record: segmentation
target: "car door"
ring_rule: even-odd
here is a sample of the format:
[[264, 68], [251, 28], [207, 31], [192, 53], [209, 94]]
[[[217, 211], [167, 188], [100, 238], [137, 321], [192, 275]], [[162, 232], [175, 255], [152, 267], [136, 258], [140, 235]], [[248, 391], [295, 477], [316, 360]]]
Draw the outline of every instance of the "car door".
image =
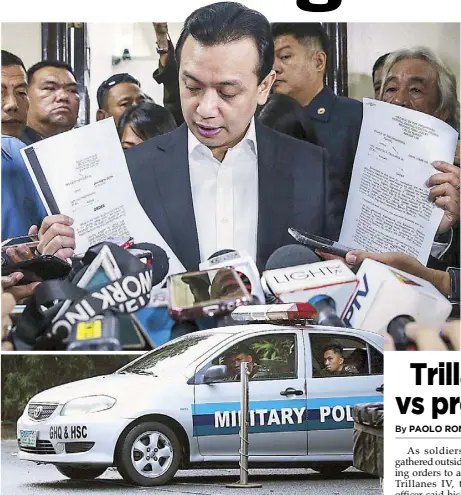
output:
[[295, 329], [285, 329], [279, 332], [273, 331], [248, 335], [235, 340], [222, 352], [207, 363], [198, 367], [195, 382], [195, 400], [193, 412], [194, 435], [198, 438], [199, 452], [206, 456], [237, 456], [240, 448], [239, 429], [239, 416], [241, 396], [241, 384], [239, 380], [208, 384], [203, 383], [203, 374], [212, 364], [221, 364], [232, 349], [244, 347], [256, 349], [259, 371], [249, 382], [249, 407], [250, 413], [249, 436], [249, 452], [250, 456], [293, 455], [307, 455], [307, 415], [304, 344], [302, 331]]
[[[383, 402], [383, 396], [382, 388], [383, 382], [383, 356], [380, 350], [362, 336], [358, 336], [352, 332], [338, 332], [330, 331], [316, 332], [311, 330], [305, 334], [306, 350], [306, 370], [308, 397], [308, 455], [325, 455], [352, 454], [353, 442], [352, 436], [353, 430], [353, 420], [351, 414], [351, 407], [360, 403]], [[345, 364], [352, 374], [330, 374], [323, 369], [323, 363], [324, 349], [333, 344], [343, 348]]]

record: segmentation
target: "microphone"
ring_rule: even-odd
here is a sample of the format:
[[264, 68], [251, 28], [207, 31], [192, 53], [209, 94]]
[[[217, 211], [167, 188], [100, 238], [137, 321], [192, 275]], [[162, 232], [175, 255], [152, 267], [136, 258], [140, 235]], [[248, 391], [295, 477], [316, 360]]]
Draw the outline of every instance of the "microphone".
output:
[[269, 257], [265, 267], [265, 271], [280, 269], [295, 266], [315, 263], [317, 262], [321, 262], [321, 258], [315, 254], [312, 250], [305, 246], [297, 244], [283, 246], [274, 251]]
[[[320, 258], [307, 247], [297, 244], [281, 246], [269, 257], [265, 267], [266, 271], [274, 270], [298, 265], [314, 263], [315, 262], [320, 261]], [[268, 285], [263, 273], [261, 279], [261, 283], [265, 296], [265, 302], [268, 304], [281, 304], [282, 302], [273, 293]]]
[[106, 311], [103, 315], [100, 315], [86, 322], [81, 322], [74, 326], [69, 337], [69, 342], [67, 346], [67, 350], [72, 351], [90, 351], [94, 350], [101, 351], [118, 351], [122, 350], [120, 339], [120, 321], [116, 314], [110, 311]]
[[230, 267], [234, 268], [239, 275], [250, 294], [260, 303], [265, 302], [265, 297], [263, 289], [261, 285], [260, 276], [255, 262], [247, 252], [242, 250], [238, 251], [230, 249], [223, 249], [213, 254], [205, 261], [199, 264], [199, 270], [206, 270]]
[[152, 255], [152, 259], [150, 264], [152, 265], [152, 285], [154, 288], [158, 285], [162, 283], [168, 274], [169, 268], [169, 260], [166, 251], [162, 248], [157, 245], [150, 243], [143, 242], [139, 243], [133, 244], [129, 250], [133, 249], [137, 249], [141, 250], [150, 251]]
[[[21, 341], [35, 349], [60, 350], [72, 344], [73, 348], [94, 348], [100, 345], [105, 349], [115, 349], [119, 346], [131, 349], [151, 347], [152, 343], [136, 320], [135, 314], [147, 306], [151, 296], [152, 287], [162, 282], [168, 272], [168, 259], [164, 250], [154, 244], [140, 243], [131, 252], [109, 242], [99, 244], [90, 248], [74, 267], [74, 271], [67, 280], [50, 280], [39, 285], [17, 323], [14, 334], [15, 340]], [[89, 322], [95, 320], [93, 327], [78, 327], [79, 322]], [[111, 323], [109, 311], [114, 311], [117, 322]], [[152, 262], [148, 264], [141, 262], [146, 258]]]
[[[268, 260], [263, 276], [268, 287], [274, 296], [284, 303], [294, 302], [299, 303], [303, 302], [312, 304], [316, 309], [318, 321], [330, 322], [336, 326], [344, 326], [340, 320], [357, 286], [357, 277], [346, 265], [342, 260], [319, 261], [319, 257], [308, 248], [301, 245], [287, 245], [276, 250]], [[334, 319], [335, 308], [338, 314]]]
[[328, 295], [323, 294], [321, 295], [317, 295], [313, 297], [309, 300], [309, 304], [310, 304], [317, 310], [317, 314], [314, 319], [314, 323], [319, 325], [326, 326], [343, 327], [347, 327], [344, 323], [338, 316], [336, 310], [336, 305], [334, 300]]
[[377, 333], [389, 332], [399, 340], [398, 345], [408, 345], [403, 341], [404, 335], [404, 327], [407, 322], [413, 321], [424, 326], [440, 328], [449, 316], [451, 312], [451, 303], [430, 283], [418, 277], [414, 276], [371, 259], [364, 259], [357, 273], [358, 285], [344, 313], [343, 320], [348, 326]]

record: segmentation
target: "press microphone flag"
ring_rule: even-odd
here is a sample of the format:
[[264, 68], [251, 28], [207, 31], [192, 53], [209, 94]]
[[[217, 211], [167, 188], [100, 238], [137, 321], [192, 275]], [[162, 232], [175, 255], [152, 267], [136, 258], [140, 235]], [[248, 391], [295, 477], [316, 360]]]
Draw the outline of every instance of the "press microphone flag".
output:
[[414, 276], [371, 259], [365, 259], [357, 273], [358, 286], [351, 300], [346, 309], [343, 319], [346, 324], [354, 328], [375, 332], [384, 333], [391, 321], [400, 316], [410, 316], [416, 323], [439, 329], [451, 313], [451, 303], [430, 283], [418, 277]]
[[284, 303], [295, 302], [308, 302], [315, 296], [325, 295], [333, 298], [336, 308], [337, 314], [341, 317], [356, 289], [358, 281], [356, 275], [340, 260], [331, 260], [327, 261], [295, 266], [273, 270], [268, 270], [262, 273], [269, 288], [275, 296]]
[[264, 303], [265, 299], [264, 293], [261, 285], [260, 276], [255, 262], [247, 252], [242, 250], [238, 251], [232, 250], [224, 250], [214, 254], [207, 260], [199, 264], [199, 268], [201, 271], [228, 267], [231, 267], [235, 269], [237, 273], [243, 274], [249, 281], [251, 286], [250, 293], [258, 299], [260, 303]]

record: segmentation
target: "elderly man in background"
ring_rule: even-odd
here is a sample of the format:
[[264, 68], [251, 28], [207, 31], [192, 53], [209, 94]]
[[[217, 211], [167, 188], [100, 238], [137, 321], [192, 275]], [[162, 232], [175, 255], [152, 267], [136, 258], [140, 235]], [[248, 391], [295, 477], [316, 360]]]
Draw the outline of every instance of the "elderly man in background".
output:
[[[440, 119], [450, 125], [459, 132], [459, 104], [457, 96], [456, 81], [455, 77], [440, 58], [430, 50], [426, 48], [397, 50], [387, 56], [383, 69], [383, 82], [378, 99], [428, 114]], [[430, 189], [429, 198], [435, 205], [444, 210], [444, 216], [440, 224], [434, 243], [432, 254], [443, 260], [444, 267], [449, 266], [459, 266], [460, 170], [458, 166], [439, 161], [435, 161], [432, 166], [440, 173], [436, 173], [429, 178], [426, 185]], [[432, 268], [440, 268], [443, 266], [432, 263]], [[458, 164], [459, 166], [459, 140], [458, 142]]]
[[45, 60], [33, 65], [27, 72], [28, 83], [29, 87], [28, 91], [30, 103], [28, 115], [27, 126], [20, 139], [27, 145], [32, 144], [42, 139], [56, 135], [74, 128], [77, 122], [80, 98], [76, 81], [72, 68], [69, 64], [57, 61]]

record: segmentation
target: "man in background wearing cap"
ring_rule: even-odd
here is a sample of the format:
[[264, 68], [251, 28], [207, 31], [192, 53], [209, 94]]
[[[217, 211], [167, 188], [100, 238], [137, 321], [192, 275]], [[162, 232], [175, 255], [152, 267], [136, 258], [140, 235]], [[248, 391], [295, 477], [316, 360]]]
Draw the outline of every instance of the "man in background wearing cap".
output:
[[99, 108], [96, 114], [97, 121], [113, 116], [116, 126], [120, 118], [126, 109], [133, 105], [137, 105], [146, 100], [151, 100], [146, 94], [141, 91], [140, 82], [130, 74], [126, 73], [120, 73], [112, 76], [102, 83], [97, 90], [97, 99]]

